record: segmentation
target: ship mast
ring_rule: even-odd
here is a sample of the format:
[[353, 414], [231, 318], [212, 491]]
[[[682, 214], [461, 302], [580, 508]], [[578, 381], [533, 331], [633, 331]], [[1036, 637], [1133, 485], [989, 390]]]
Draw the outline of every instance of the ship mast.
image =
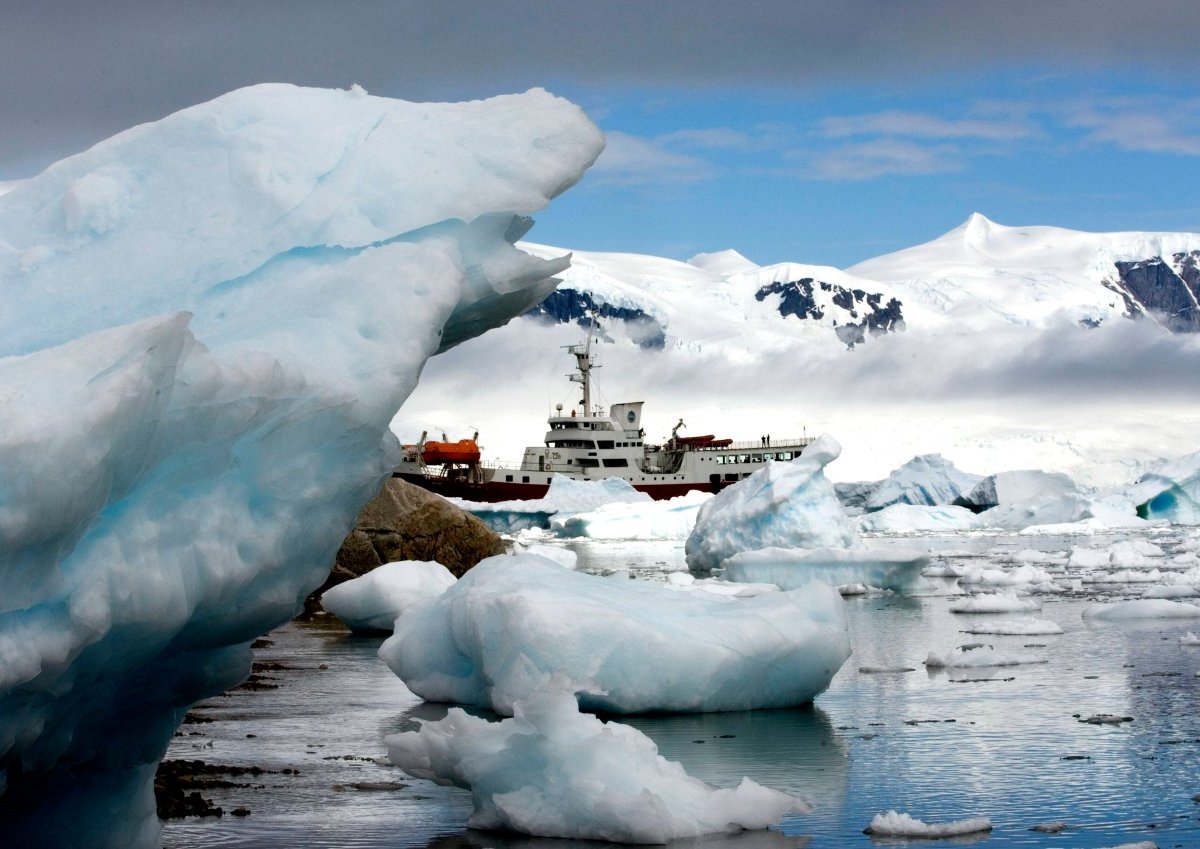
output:
[[595, 316], [589, 326], [585, 344], [581, 345], [577, 344], [566, 346], [569, 352], [575, 356], [577, 373], [568, 375], [570, 381], [582, 384], [582, 394], [583, 416], [591, 415], [591, 400], [590, 371], [593, 365], [590, 351], [595, 323]]

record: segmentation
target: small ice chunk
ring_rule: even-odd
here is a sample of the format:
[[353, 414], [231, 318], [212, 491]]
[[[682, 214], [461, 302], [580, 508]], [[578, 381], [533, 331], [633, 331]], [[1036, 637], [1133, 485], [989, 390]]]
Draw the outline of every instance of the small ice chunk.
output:
[[493, 723], [453, 707], [442, 721], [422, 722], [420, 730], [388, 736], [385, 740], [392, 762], [413, 776], [471, 789], [475, 809], [466, 824], [479, 829], [509, 829], [536, 836], [638, 843], [660, 843], [714, 833], [767, 828], [787, 814], [810, 810], [800, 798], [759, 785], [746, 777], [734, 788], [717, 788], [688, 775], [680, 764], [664, 759], [651, 739], [632, 727], [581, 713], [571, 691], [541, 691], [513, 704], [514, 717]]
[[1019, 598], [1014, 591], [1003, 593], [989, 593], [981, 594], [950, 604], [948, 608], [951, 613], [983, 613], [994, 614], [1027, 612], [1040, 609], [1040, 603], [1032, 599]]
[[1182, 635], [1179, 639], [1180, 645], [1195, 646], [1200, 646], [1200, 636], [1189, 630], [1185, 635]]
[[1046, 659], [1024, 654], [1010, 654], [999, 652], [990, 646], [973, 648], [959, 647], [944, 655], [940, 655], [930, 652], [924, 662], [927, 667], [935, 669], [946, 668], [970, 668], [997, 667], [1047, 663]]
[[380, 566], [360, 577], [339, 584], [322, 593], [321, 605], [354, 631], [375, 632], [391, 632], [397, 617], [414, 604], [439, 595], [456, 582], [455, 576], [443, 565], [435, 561], [397, 561]]
[[1022, 636], [1062, 634], [1064, 630], [1057, 623], [1050, 621], [1033, 617], [1021, 619], [992, 621], [978, 623], [964, 630], [965, 633], [977, 635], [1018, 635]]
[[991, 831], [993, 826], [989, 817], [966, 819], [949, 823], [935, 824], [928, 824], [905, 813], [891, 810], [884, 814], [877, 814], [864, 830], [865, 834], [880, 837], [893, 837], [935, 839], [959, 836]]
[[1148, 619], [1200, 618], [1200, 607], [1180, 602], [1163, 599], [1138, 599], [1107, 604], [1097, 603], [1085, 608], [1082, 614], [1084, 618], [1106, 621], [1122, 621]]
[[1142, 593], [1142, 598], [1158, 598], [1162, 599], [1183, 598], [1190, 598], [1200, 596], [1200, 588], [1189, 585], [1160, 585], [1147, 587]]

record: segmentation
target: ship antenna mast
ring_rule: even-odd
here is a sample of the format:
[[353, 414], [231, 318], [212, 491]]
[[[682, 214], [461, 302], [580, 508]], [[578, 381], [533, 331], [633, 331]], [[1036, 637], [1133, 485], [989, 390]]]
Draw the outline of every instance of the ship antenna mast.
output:
[[566, 346], [571, 354], [575, 355], [577, 373], [568, 376], [570, 380], [581, 384], [583, 413], [586, 417], [592, 413], [591, 398], [590, 371], [593, 367], [592, 356], [590, 352], [596, 322], [595, 313], [589, 325], [585, 344], [581, 345], [577, 344]]

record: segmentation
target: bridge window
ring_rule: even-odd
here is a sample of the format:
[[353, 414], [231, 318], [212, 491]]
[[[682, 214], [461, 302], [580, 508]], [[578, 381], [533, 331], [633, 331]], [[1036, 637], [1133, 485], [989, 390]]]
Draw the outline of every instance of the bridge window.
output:
[[613, 441], [605, 440], [601, 440], [596, 443], [597, 448], [602, 450], [607, 449], [612, 449], [615, 447], [615, 443]]
[[618, 467], [628, 467], [628, 461], [624, 458], [605, 458], [603, 461], [603, 466], [607, 468]]

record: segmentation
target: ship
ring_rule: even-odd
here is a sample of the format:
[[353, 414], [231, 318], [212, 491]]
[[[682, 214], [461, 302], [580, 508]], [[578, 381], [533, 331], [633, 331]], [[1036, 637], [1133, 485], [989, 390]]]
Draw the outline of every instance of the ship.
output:
[[566, 346], [577, 362], [569, 380], [582, 386], [578, 405], [566, 410], [560, 402], [547, 420], [548, 428], [541, 445], [526, 447], [519, 466], [484, 465], [477, 432], [471, 439], [429, 441], [424, 433], [418, 442], [403, 445], [402, 461], [392, 475], [444, 496], [479, 502], [540, 499], [546, 495], [555, 474], [584, 482], [619, 477], [658, 501], [698, 490], [715, 493], [745, 478], [770, 461], [789, 461], [798, 457], [813, 440], [807, 437], [779, 439], [764, 435], [755, 440], [737, 441], [712, 435], [679, 435], [685, 425], [682, 419], [673, 427], [670, 437], [661, 443], [646, 442], [642, 419], [644, 401], [618, 403], [606, 409], [592, 403], [591, 371], [595, 366], [591, 333], [584, 343]]

